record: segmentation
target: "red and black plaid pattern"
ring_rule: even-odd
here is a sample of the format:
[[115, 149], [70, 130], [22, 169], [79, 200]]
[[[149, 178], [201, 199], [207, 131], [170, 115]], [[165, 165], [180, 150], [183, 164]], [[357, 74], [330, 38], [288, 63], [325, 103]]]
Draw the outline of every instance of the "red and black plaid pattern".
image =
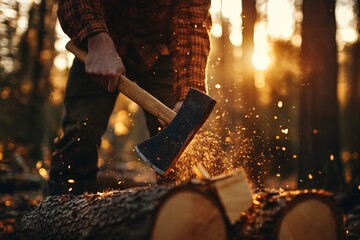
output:
[[160, 55], [165, 55], [168, 50], [172, 53], [175, 75], [174, 88], [175, 100], [179, 101], [184, 99], [190, 87], [206, 92], [205, 79], [205, 72], [210, 46], [208, 31], [210, 20], [209, 12], [210, 0], [95, 0], [59, 0], [58, 17], [64, 32], [79, 45], [84, 44], [90, 35], [101, 32], [107, 32], [112, 38], [121, 57], [126, 57], [126, 52], [129, 47], [133, 47], [139, 59], [138, 65], [146, 69], [150, 69]]

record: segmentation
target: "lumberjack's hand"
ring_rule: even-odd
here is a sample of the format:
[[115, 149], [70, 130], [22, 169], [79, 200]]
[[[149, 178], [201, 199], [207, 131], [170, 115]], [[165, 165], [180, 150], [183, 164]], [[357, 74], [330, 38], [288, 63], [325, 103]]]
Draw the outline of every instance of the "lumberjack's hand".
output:
[[125, 75], [125, 68], [122, 61], [117, 52], [113, 43], [113, 42], [107, 33], [99, 33], [92, 36], [88, 39], [88, 54], [86, 58], [85, 65], [85, 69], [86, 73], [92, 76], [96, 82], [100, 84], [102, 87], [110, 92], [116, 92], [118, 84], [120, 75]]
[[[176, 103], [173, 109], [174, 112], [175, 110], [176, 114], [180, 109], [184, 101], [180, 101]], [[165, 128], [167, 125], [165, 122], [160, 119], [158, 119], [158, 120], [163, 128]]]

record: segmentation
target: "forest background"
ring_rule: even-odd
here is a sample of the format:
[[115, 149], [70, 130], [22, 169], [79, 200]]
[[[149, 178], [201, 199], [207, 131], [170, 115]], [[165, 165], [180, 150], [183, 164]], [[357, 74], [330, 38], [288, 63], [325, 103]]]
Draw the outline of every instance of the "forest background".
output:
[[[235, 168], [243, 167], [254, 191], [266, 188], [296, 189], [301, 188], [324, 188], [331, 191], [360, 191], [359, 155], [360, 151], [360, 79], [359, 17], [360, 1], [350, 0], [256, 0], [212, 0], [211, 13], [213, 24], [211, 29], [212, 51], [209, 59], [207, 78], [210, 93], [218, 102], [214, 112], [203, 128], [200, 137], [196, 138], [178, 165], [174, 174], [176, 181], [181, 182], [195, 175], [193, 167], [201, 165], [213, 176]], [[74, 56], [65, 50], [65, 45], [69, 39], [62, 31], [56, 18], [57, 0], [1, 0], [0, 7], [0, 165], [14, 162], [47, 179], [54, 138], [61, 135], [61, 120], [63, 112], [63, 99], [67, 75]], [[102, 142], [100, 152], [100, 174], [110, 185], [151, 184], [155, 182], [155, 174], [139, 160], [133, 149], [135, 145], [148, 137], [143, 120], [143, 114], [137, 105], [121, 95], [118, 100]]]

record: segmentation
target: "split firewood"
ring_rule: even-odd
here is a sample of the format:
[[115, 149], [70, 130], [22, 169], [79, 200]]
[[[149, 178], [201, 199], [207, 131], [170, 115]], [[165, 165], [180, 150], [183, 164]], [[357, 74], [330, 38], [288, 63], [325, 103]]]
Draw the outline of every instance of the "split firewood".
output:
[[323, 190], [301, 190], [296, 191], [290, 191], [280, 192], [276, 191], [262, 192], [256, 195], [253, 203], [250, 209], [243, 213], [239, 221], [233, 227], [233, 234], [232, 239], [281, 240], [302, 240], [306, 239], [327, 240], [340, 240], [345, 239], [345, 234], [342, 214], [335, 202], [331, 194]]
[[[208, 179], [208, 185], [210, 185], [211, 189], [218, 199], [223, 208], [226, 215], [230, 224], [234, 224], [239, 218], [241, 213], [247, 211], [251, 205], [253, 201], [253, 197], [247, 181], [244, 176], [243, 171], [239, 170], [229, 174], [220, 175], [213, 178], [204, 178], [203, 181]], [[199, 180], [194, 179], [193, 182], [197, 182]], [[203, 173], [203, 175], [207, 175]]]

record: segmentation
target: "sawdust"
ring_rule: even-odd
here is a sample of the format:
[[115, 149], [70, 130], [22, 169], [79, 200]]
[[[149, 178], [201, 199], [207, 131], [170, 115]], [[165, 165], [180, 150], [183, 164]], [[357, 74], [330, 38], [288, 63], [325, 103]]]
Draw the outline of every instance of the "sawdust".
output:
[[237, 168], [241, 167], [242, 156], [248, 154], [248, 144], [241, 139], [241, 131], [228, 132], [220, 134], [213, 131], [205, 130], [199, 131], [191, 142], [166, 178], [162, 177], [158, 177], [160, 182], [166, 182], [178, 184], [197, 177], [197, 170], [200, 168], [206, 170], [210, 177], [217, 176], [224, 173], [229, 172]]

